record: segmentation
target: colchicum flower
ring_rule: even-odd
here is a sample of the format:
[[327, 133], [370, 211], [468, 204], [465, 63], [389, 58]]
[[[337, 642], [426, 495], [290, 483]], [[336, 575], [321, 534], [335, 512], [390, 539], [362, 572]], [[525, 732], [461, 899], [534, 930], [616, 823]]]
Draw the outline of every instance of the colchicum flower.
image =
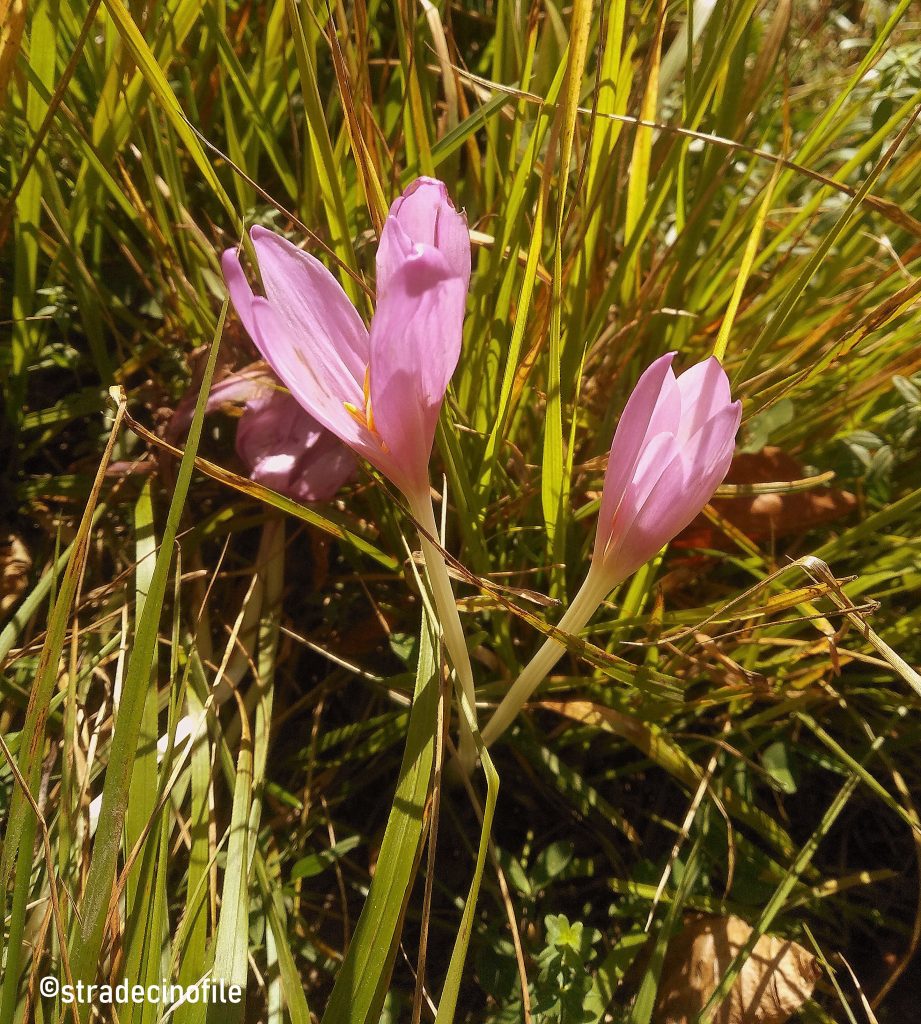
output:
[[293, 395], [314, 418], [382, 472], [411, 500], [429, 492], [428, 464], [440, 408], [460, 352], [465, 302], [470, 274], [470, 243], [464, 216], [455, 211], [441, 182], [421, 177], [393, 205], [384, 226], [377, 255], [377, 302], [369, 331], [336, 279], [318, 260], [280, 236], [258, 226], [250, 230], [266, 295], [254, 296], [244, 276], [236, 250], [225, 251], [222, 266], [235, 309], [259, 351]]
[[[329, 501], [355, 472], [355, 458], [350, 449], [321, 425], [285, 390], [268, 370], [251, 369], [231, 374], [213, 386], [207, 400], [206, 413], [231, 404], [243, 403], [236, 434], [236, 450], [252, 480], [303, 503]], [[179, 404], [167, 427], [167, 439], [176, 441], [192, 419], [196, 395], [192, 393]]]
[[674, 352], [656, 359], [641, 376], [620, 418], [610, 450], [601, 502], [592, 563], [593, 572], [610, 583], [609, 590], [638, 569], [697, 516], [727, 474], [741, 417], [741, 401], [731, 402], [729, 380], [715, 356], [693, 366], [676, 378], [671, 366]]
[[310, 503], [330, 500], [355, 472], [355, 457], [340, 440], [311, 417], [289, 393], [274, 390], [269, 394], [248, 401], [237, 428], [236, 449], [241, 458], [250, 468], [250, 476], [256, 482], [302, 502]]
[[[649, 560], [697, 516], [722, 481], [729, 469], [741, 416], [741, 403], [731, 401], [729, 381], [715, 356], [691, 367], [677, 378], [671, 368], [674, 352], [656, 359], [641, 376], [619, 420], [610, 451], [601, 502], [592, 561], [584, 583], [558, 625], [561, 630], [573, 633], [581, 630], [610, 591]], [[549, 637], [510, 689], [483, 731], [483, 741], [487, 746], [502, 733], [566, 649]]]
[[[402, 492], [422, 529], [421, 544], [446, 644], [469, 707], [464, 718], [475, 715], [472, 670], [450, 582], [440, 551], [425, 536], [438, 536], [430, 495], [428, 465], [441, 406], [460, 353], [465, 304], [471, 269], [470, 239], [464, 215], [455, 210], [442, 181], [419, 177], [392, 205], [381, 234], [376, 260], [376, 305], [369, 331], [335, 277], [319, 261], [277, 234], [257, 226], [250, 231], [266, 296], [255, 296], [245, 278], [236, 249], [224, 252], [221, 262], [234, 307], [255, 345], [298, 403], [313, 417], [391, 480]], [[461, 729], [462, 748], [469, 759], [473, 736]]]

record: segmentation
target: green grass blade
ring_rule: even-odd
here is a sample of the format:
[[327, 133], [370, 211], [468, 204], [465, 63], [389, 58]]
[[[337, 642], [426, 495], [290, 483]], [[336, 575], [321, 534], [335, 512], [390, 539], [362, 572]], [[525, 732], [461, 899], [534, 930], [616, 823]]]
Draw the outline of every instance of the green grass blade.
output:
[[766, 932], [782, 909], [800, 877], [810, 864], [818, 847], [846, 806], [859, 781], [858, 775], [851, 775], [828, 807], [819, 824], [805, 845], [801, 848], [783, 880], [767, 903], [744, 946], [739, 951], [728, 966], [700, 1013], [697, 1024], [711, 1024], [722, 1002], [731, 989], [739, 973], [752, 952], [759, 938]]
[[[82, 518], [67, 560], [67, 566], [55, 599], [30, 696], [20, 740], [19, 766], [33, 799], [38, 792], [44, 755], [46, 726], [72, 608], [83, 572], [105, 472], [113, 451], [124, 413], [119, 409]], [[26, 799], [18, 788], [13, 788], [0, 860], [0, 887], [5, 895], [13, 878], [13, 897], [7, 933], [7, 958], [2, 989], [0, 993], [0, 1019], [12, 1020], [16, 1003], [26, 909], [30, 894], [30, 879], [33, 867], [32, 860], [37, 823]], [[53, 571], [49, 576], [49, 587], [56, 577]]]
[[226, 214], [234, 224], [237, 220], [236, 209], [222, 185], [195, 132], [190, 125], [161, 67], [122, 0], [104, 0], [107, 9], [157, 101], [198, 168], [209, 188], [220, 201]]
[[454, 1021], [458, 996], [460, 992], [469, 943], [472, 935], [478, 897], [486, 862], [499, 788], [499, 776], [485, 747], [480, 746], [479, 752], [487, 786], [487, 793], [483, 811], [480, 834], [473, 877], [471, 881], [460, 924], [451, 956], [434, 1024], [450, 1024]]
[[[83, 922], [74, 932], [71, 942], [71, 958], [75, 978], [90, 982], [97, 972], [114, 879], [128, 797], [128, 791], [150, 676], [156, 652], [159, 623], [179, 524], [191, 480], [196, 452], [201, 433], [207, 396], [216, 363], [227, 310], [225, 302], [212, 344], [184, 455], [181, 463], [143, 613], [137, 624], [134, 641], [126, 671], [121, 702], [109, 756], [98, 829], [81, 909]], [[88, 1017], [89, 1005], [81, 1008], [81, 1021]]]
[[405, 750], [394, 800], [382, 842], [376, 869], [366, 901], [322, 1019], [324, 1024], [378, 1024], [398, 947], [402, 923], [419, 860], [426, 826], [425, 809], [432, 775], [439, 686], [437, 627], [425, 613], [421, 633], [416, 681]]
[[[252, 836], [249, 822], [253, 784], [253, 757], [252, 740], [244, 706], [241, 698], [238, 702], [243, 729], [237, 761], [229, 835], [226, 851], [226, 862], [216, 937], [212, 977], [217, 982], [236, 987], [245, 995], [248, 969], [249, 915], [249, 888], [248, 881]], [[207, 1024], [238, 1024], [243, 1018], [244, 1004], [242, 1000], [236, 1001], [214, 1001], [209, 1003], [206, 1019]]]

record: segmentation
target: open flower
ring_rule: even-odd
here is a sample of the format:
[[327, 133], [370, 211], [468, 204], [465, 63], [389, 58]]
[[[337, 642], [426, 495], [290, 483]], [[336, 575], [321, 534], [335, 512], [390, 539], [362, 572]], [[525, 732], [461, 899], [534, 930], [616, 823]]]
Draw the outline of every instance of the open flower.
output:
[[465, 305], [471, 267], [470, 241], [465, 216], [454, 209], [443, 182], [420, 177], [392, 205], [382, 231], [376, 259], [377, 279], [376, 306], [369, 330], [335, 278], [318, 260], [267, 229], [255, 227], [250, 231], [266, 296], [255, 296], [246, 280], [235, 249], [224, 252], [221, 263], [234, 307], [260, 353], [307, 412], [390, 479], [402, 491], [421, 529], [420, 541], [445, 642], [462, 690], [460, 753], [465, 763], [472, 763], [475, 696], [472, 668], [450, 580], [441, 552], [432, 540], [438, 533], [431, 502], [428, 465], [443, 398], [459, 358]]
[[[621, 416], [611, 446], [599, 514], [594, 551], [587, 576], [557, 627], [564, 632], [576, 633], [582, 629], [611, 590], [639, 568], [695, 518], [728, 472], [741, 415], [741, 402], [731, 402], [729, 381], [716, 357], [697, 364], [676, 378], [671, 368], [674, 352], [654, 361], [641, 376]], [[481, 734], [486, 746], [501, 735], [562, 655], [565, 647], [552, 637], [547, 639], [507, 692]]]
[[[230, 404], [243, 404], [243, 410], [237, 426], [236, 451], [254, 481], [303, 503], [325, 501], [332, 498], [354, 473], [356, 460], [350, 449], [314, 419], [280, 384], [271, 372], [264, 369], [248, 369], [228, 376], [212, 386], [205, 409], [210, 412]], [[176, 441], [191, 421], [197, 396], [193, 391], [178, 405], [165, 431], [168, 440]]]
[[617, 426], [610, 451], [598, 521], [592, 566], [613, 586], [634, 572], [695, 518], [727, 474], [741, 417], [741, 402], [731, 402], [729, 380], [715, 356], [693, 366], [676, 378], [671, 366], [674, 352], [655, 360], [642, 375], [630, 397]]
[[465, 302], [470, 273], [470, 243], [464, 216], [456, 212], [441, 181], [420, 177], [394, 203], [384, 226], [377, 255], [377, 304], [369, 331], [334, 276], [316, 259], [274, 233], [256, 225], [251, 232], [266, 297], [253, 295], [234, 249], [224, 252], [222, 265], [234, 307], [261, 354], [305, 410], [411, 496], [429, 492], [428, 464], [441, 403], [459, 358]]

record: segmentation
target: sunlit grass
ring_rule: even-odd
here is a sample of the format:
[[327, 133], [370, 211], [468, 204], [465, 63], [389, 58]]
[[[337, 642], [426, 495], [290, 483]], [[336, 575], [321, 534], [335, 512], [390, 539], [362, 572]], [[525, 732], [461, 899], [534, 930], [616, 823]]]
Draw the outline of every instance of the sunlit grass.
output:
[[[646, 925], [659, 954], [685, 908], [730, 913], [852, 964], [881, 1023], [906, 1020], [897, 982], [921, 938], [918, 686], [921, 487], [920, 135], [918, 17], [906, 0], [837, 9], [789, 2], [693, 4], [666, 5], [366, 4], [65, 3], [11, 4], [1, 29], [0, 311], [5, 411], [0, 438], [2, 523], [29, 551], [32, 570], [13, 567], [0, 645], [4, 755], [2, 877], [6, 892], [0, 1022], [71, 1019], [71, 1008], [38, 999], [37, 979], [234, 980], [246, 986], [245, 1008], [180, 1006], [169, 1020], [342, 1021], [412, 1020], [549, 1021], [539, 966], [551, 913], [595, 929], [585, 1020], [652, 1020], [660, 957], [642, 954]], [[370, 313], [375, 239], [391, 199], [419, 173], [442, 177], [473, 229], [474, 265], [462, 355], [440, 422], [433, 465], [484, 721], [585, 576], [608, 443], [632, 383], [653, 358], [673, 348], [682, 367], [717, 351], [745, 405], [739, 445], [751, 461], [685, 535], [615, 592], [493, 753], [502, 787], [467, 950], [461, 920], [474, 872], [486, 786], [478, 773], [469, 794], [450, 773], [450, 709], [413, 554], [413, 525], [397, 499], [365, 470], [334, 502], [304, 510], [246, 480], [234, 454], [232, 416], [198, 417], [181, 456], [161, 439], [169, 408], [256, 354], [225, 304], [218, 254], [255, 222], [279, 229], [328, 263], [362, 313]], [[843, 972], [843, 998], [826, 978], [799, 1014], [804, 1021], [870, 1020]], [[156, 1007], [124, 1007], [120, 1021], [158, 1020]]]

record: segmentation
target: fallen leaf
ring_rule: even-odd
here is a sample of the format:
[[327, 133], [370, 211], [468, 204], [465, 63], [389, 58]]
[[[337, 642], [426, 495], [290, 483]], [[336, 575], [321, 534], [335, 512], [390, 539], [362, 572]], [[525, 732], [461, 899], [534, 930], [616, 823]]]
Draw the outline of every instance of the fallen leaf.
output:
[[[745, 921], [735, 916], [724, 917], [696, 914], [686, 918], [684, 928], [670, 941], [663, 966], [653, 1024], [693, 1024], [734, 957], [749, 939], [752, 929]], [[713, 1018], [713, 1024], [784, 1024], [810, 996], [820, 972], [815, 957], [796, 942], [765, 934], [760, 937], [727, 996]]]
[[0, 539], [0, 614], [4, 614], [14, 606], [28, 585], [28, 577], [32, 567], [32, 559], [22, 540], [15, 534], [10, 533], [4, 538]]
[[[844, 518], [856, 506], [856, 497], [849, 492], [827, 486], [818, 486], [803, 490], [782, 490], [784, 486], [804, 479], [808, 475], [801, 463], [790, 454], [774, 446], [769, 446], [756, 453], [738, 453], [734, 458], [724, 483], [732, 485], [742, 485], [778, 483], [778, 490], [772, 493], [740, 494], [729, 497], [715, 497], [710, 504], [719, 516], [752, 540], [801, 534], [812, 527]], [[701, 514], [680, 534], [675, 543], [679, 546], [722, 548], [729, 544], [725, 534]]]
[[0, 0], [0, 109], [4, 106], [8, 84], [12, 76], [21, 45], [25, 25], [27, 3], [23, 0]]

